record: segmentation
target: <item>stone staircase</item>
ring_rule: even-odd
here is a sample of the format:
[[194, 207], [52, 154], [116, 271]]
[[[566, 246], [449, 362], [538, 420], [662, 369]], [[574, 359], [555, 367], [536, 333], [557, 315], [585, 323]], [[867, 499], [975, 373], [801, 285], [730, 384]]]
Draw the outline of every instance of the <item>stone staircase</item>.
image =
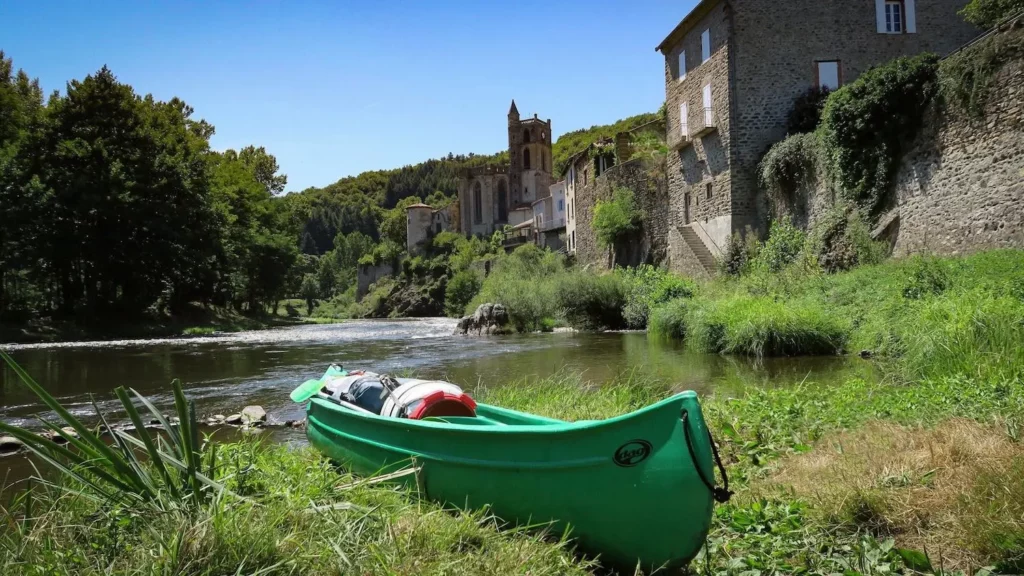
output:
[[690, 225], [678, 227], [679, 232], [690, 250], [697, 259], [709, 276], [713, 276], [716, 270], [716, 260], [712, 253], [700, 237]]

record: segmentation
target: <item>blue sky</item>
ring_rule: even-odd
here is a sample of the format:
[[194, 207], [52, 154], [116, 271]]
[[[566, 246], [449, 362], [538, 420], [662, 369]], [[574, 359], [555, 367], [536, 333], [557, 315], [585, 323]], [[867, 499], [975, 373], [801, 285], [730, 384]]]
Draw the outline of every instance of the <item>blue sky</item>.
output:
[[523, 115], [552, 119], [554, 135], [657, 109], [664, 99], [663, 60], [653, 49], [694, 5], [696, 0], [630, 2], [602, 0], [533, 1], [332, 2], [326, 1], [251, 2], [141, 2], [0, 0], [0, 48], [31, 76], [39, 78], [47, 94], [106, 65], [139, 92], [165, 99], [178, 95], [218, 129], [212, 144], [219, 149], [261, 144], [276, 155], [292, 191], [327, 184], [362, 171], [396, 167], [452, 153], [492, 153], [507, 147], [506, 114], [512, 97]]

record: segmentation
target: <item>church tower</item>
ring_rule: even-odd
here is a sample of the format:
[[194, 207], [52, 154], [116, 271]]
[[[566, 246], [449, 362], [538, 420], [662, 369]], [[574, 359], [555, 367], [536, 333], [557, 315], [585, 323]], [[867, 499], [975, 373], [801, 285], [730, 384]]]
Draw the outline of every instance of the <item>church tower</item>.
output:
[[531, 118], [520, 120], [520, 116], [513, 99], [508, 115], [509, 157], [509, 184], [511, 196], [511, 202], [513, 206], [529, 204], [538, 199], [550, 195], [549, 188], [552, 182], [551, 120], [539, 120], [536, 114]]

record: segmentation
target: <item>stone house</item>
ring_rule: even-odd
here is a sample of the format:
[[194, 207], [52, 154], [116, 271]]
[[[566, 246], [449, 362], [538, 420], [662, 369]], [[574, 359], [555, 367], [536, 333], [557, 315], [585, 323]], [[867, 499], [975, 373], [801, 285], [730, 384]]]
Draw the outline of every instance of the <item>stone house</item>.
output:
[[443, 231], [457, 231], [459, 223], [453, 216], [459, 214], [457, 203], [445, 208], [436, 209], [424, 203], [417, 203], [407, 207], [407, 250], [409, 254], [415, 254], [421, 252], [424, 242]]
[[516, 226], [532, 218], [532, 202], [547, 196], [554, 180], [551, 173], [552, 165], [552, 136], [550, 119], [541, 121], [537, 116], [522, 121], [513, 99], [508, 115], [509, 164], [500, 166], [486, 166], [466, 170], [461, 173], [458, 185], [458, 196], [460, 208], [460, 229], [467, 235], [489, 236], [506, 226]]
[[594, 203], [593, 192], [596, 179], [616, 163], [615, 149], [612, 139], [603, 139], [591, 144], [570, 158], [563, 175], [565, 186], [564, 191], [566, 199], [566, 249], [569, 254], [576, 254], [578, 232], [585, 235], [592, 232], [588, 230], [579, 230], [579, 221], [576, 209], [578, 201], [584, 201], [588, 206]]
[[671, 149], [667, 163], [670, 210], [669, 259], [673, 270], [705, 276], [733, 233], [764, 233], [768, 218], [767, 203], [759, 190], [755, 167], [769, 147], [786, 136], [786, 120], [797, 97], [816, 85], [835, 88], [852, 81], [868, 68], [900, 56], [925, 52], [948, 53], [973, 38], [977, 31], [957, 14], [968, 0], [815, 0], [701, 0], [655, 49], [665, 56], [667, 139]]
[[565, 181], [560, 181], [551, 185], [547, 196], [538, 200], [533, 203], [533, 231], [535, 243], [542, 248], [546, 247], [556, 251], [566, 247], [566, 230]]

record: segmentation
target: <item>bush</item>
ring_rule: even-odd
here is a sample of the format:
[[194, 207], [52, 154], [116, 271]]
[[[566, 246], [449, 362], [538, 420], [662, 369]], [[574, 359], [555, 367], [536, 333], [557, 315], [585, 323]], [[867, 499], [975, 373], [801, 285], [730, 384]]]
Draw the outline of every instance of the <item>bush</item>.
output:
[[903, 57], [869, 70], [852, 83], [841, 88], [830, 95], [825, 107], [819, 132], [824, 146], [830, 173], [844, 197], [861, 207], [871, 216], [883, 208], [902, 154], [903, 145], [915, 137], [922, 122], [924, 111], [937, 91], [938, 57], [933, 54], [923, 54], [915, 57]]
[[516, 249], [513, 253], [497, 259], [491, 273], [483, 283], [480, 291], [465, 309], [465, 314], [471, 314], [478, 305], [487, 302], [504, 304], [508, 310], [512, 325], [518, 332], [531, 332], [539, 329], [542, 318], [559, 317], [555, 294], [555, 282], [558, 276], [566, 274], [562, 256], [541, 249], [532, 244], [527, 244]]
[[650, 311], [655, 307], [674, 299], [692, 297], [695, 290], [693, 282], [659, 268], [648, 265], [642, 265], [635, 268], [617, 269], [615, 273], [622, 277], [626, 291], [626, 302], [623, 308], [623, 316], [628, 328], [635, 329], [647, 328]]
[[626, 292], [625, 285], [621, 277], [615, 274], [596, 275], [590, 272], [574, 271], [559, 276], [555, 293], [558, 307], [571, 327], [583, 330], [596, 330], [621, 329], [626, 326], [622, 311], [626, 301]]
[[975, 117], [982, 117], [989, 92], [991, 79], [1005, 64], [1024, 57], [1024, 26], [1019, 24], [1015, 27], [987, 37], [945, 60], [940, 65], [941, 92], [944, 102], [960, 107]]
[[789, 219], [772, 222], [767, 241], [760, 246], [755, 257], [751, 261], [751, 266], [753, 270], [776, 273], [796, 260], [806, 241], [806, 233], [793, 225]]
[[972, 0], [959, 12], [964, 19], [982, 28], [991, 28], [1007, 18], [1024, 11], [1024, 0]]
[[676, 299], [660, 305], [652, 309], [648, 325], [648, 334], [653, 337], [679, 340], [683, 340], [686, 336], [686, 315], [690, 302], [685, 299]]
[[814, 133], [793, 135], [773, 145], [758, 164], [758, 176], [761, 185], [776, 202], [793, 199], [795, 193], [800, 187], [809, 185], [815, 177], [821, 148], [817, 137]]
[[826, 87], [811, 87], [794, 101], [794, 106], [787, 119], [787, 133], [793, 135], [813, 132], [819, 124], [826, 100], [831, 91]]
[[598, 200], [595, 206], [592, 225], [597, 237], [598, 243], [603, 247], [609, 247], [638, 229], [644, 216], [642, 211], [637, 204], [634, 193], [626, 188], [619, 187], [614, 189], [612, 200]]
[[724, 275], [733, 276], [739, 276], [750, 272], [750, 262], [758, 255], [759, 243], [755, 235], [749, 231], [744, 237], [735, 232], [729, 239], [718, 262], [719, 271]]
[[469, 270], [463, 270], [454, 274], [447, 284], [445, 294], [445, 307], [446, 313], [450, 316], [460, 316], [472, 300], [480, 290], [482, 283], [480, 277], [475, 271]]
[[858, 265], [880, 263], [884, 258], [888, 249], [885, 244], [871, 239], [869, 229], [857, 209], [837, 205], [823, 216], [807, 238], [806, 251], [809, 257], [813, 258], [820, 269], [828, 273], [833, 273], [850, 269]]

